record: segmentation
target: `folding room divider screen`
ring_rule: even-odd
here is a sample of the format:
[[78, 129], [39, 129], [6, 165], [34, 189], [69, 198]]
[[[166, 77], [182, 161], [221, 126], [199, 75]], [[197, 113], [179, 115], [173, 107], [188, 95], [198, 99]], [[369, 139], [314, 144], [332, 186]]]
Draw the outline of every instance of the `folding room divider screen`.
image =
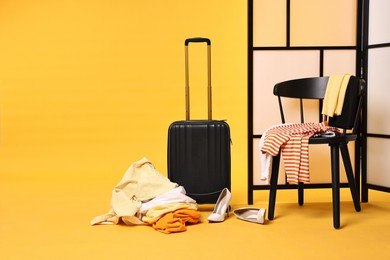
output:
[[[390, 159], [390, 121], [388, 115], [390, 108], [390, 75], [389, 71], [390, 67], [390, 17], [388, 13], [390, 6], [390, 0], [272, 0], [248, 0], [248, 204], [253, 204], [253, 190], [269, 189], [269, 185], [260, 179], [259, 140], [268, 127], [280, 123], [279, 112], [276, 99], [272, 93], [273, 86], [278, 82], [294, 78], [318, 76], [326, 76], [337, 73], [349, 73], [365, 78], [367, 85], [367, 93], [363, 108], [362, 124], [355, 147], [350, 147], [351, 156], [354, 160], [354, 166], [357, 183], [361, 189], [362, 201], [367, 203], [369, 189], [390, 192]], [[331, 187], [329, 169], [324, 166], [329, 165], [329, 154], [323, 154], [327, 149], [310, 149], [310, 161], [311, 183], [304, 186], [308, 188], [320, 188]], [[312, 109], [311, 118], [320, 117], [319, 104], [304, 104]], [[278, 184], [280, 188], [295, 189], [297, 185], [287, 185], [282, 176]], [[348, 186], [344, 177], [341, 187]], [[290, 103], [291, 108], [297, 108], [298, 104]], [[279, 175], [284, 175], [282, 167]]]

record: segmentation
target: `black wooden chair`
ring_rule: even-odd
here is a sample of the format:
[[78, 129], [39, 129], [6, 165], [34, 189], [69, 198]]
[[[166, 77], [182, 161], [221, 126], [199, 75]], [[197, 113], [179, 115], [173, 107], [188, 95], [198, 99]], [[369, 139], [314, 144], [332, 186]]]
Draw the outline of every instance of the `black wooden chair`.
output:
[[[351, 76], [346, 92], [341, 115], [328, 118], [329, 126], [333, 126], [343, 130], [342, 136], [326, 137], [313, 137], [309, 139], [309, 144], [328, 144], [330, 148], [331, 158], [332, 186], [333, 214], [333, 225], [337, 230], [340, 226], [340, 198], [339, 155], [340, 150], [354, 204], [355, 210], [359, 212], [361, 210], [360, 205], [359, 194], [354, 176], [347, 144], [351, 141], [357, 140], [357, 129], [359, 125], [363, 98], [365, 91], [365, 81], [356, 77]], [[317, 77], [315, 78], [307, 78], [285, 81], [275, 85], [273, 92], [278, 98], [282, 123], [285, 123], [285, 114], [283, 110], [282, 98], [295, 98], [300, 100], [300, 112], [301, 122], [304, 123], [304, 116], [303, 99], [318, 99], [321, 106], [324, 97], [329, 77]], [[268, 220], [274, 220], [274, 215], [280, 159], [280, 151], [277, 156], [273, 157], [270, 181], [270, 191], [268, 215]], [[304, 184], [300, 182], [298, 185], [298, 203], [303, 206], [303, 196]]]

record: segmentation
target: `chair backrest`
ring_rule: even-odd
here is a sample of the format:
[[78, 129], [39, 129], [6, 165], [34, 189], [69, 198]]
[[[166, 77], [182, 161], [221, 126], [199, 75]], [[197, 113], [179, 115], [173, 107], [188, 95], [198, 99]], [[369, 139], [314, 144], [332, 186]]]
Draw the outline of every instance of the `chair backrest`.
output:
[[[324, 98], [329, 77], [314, 77], [312, 78], [307, 78], [297, 79], [281, 82], [275, 85], [273, 91], [274, 95], [278, 96], [278, 99], [282, 123], [286, 123], [281, 97], [300, 99], [300, 112], [301, 122], [304, 122], [304, 114], [303, 99], [316, 99], [320, 101], [320, 110], [322, 107], [322, 101]], [[328, 119], [329, 125], [346, 130], [352, 130], [354, 134], [358, 126], [363, 98], [366, 90], [365, 87], [365, 80], [352, 76], [351, 76], [346, 92], [341, 115], [332, 117]]]

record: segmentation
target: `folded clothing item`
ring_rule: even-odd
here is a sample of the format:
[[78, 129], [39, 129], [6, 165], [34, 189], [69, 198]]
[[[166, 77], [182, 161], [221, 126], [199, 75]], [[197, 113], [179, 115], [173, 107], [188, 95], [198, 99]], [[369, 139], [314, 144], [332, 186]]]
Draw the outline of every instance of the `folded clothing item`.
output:
[[198, 207], [196, 203], [186, 202], [172, 202], [174, 203], [170, 203], [153, 207], [146, 212], [146, 214], [141, 216], [143, 222], [147, 223], [148, 224], [152, 224], [154, 223], [164, 215], [170, 212], [174, 212], [178, 210], [193, 210], [197, 211]]
[[168, 234], [170, 233], [186, 231], [186, 223], [193, 224], [197, 224], [200, 220], [200, 212], [195, 210], [187, 209], [180, 209], [173, 212], [169, 212], [164, 215], [155, 222], [152, 225], [154, 229], [160, 232]]
[[144, 214], [149, 210], [154, 207], [177, 202], [192, 203], [196, 203], [196, 201], [186, 195], [185, 196], [186, 192], [183, 186], [178, 187], [168, 191], [161, 195], [156, 197], [149, 201], [142, 203], [141, 207], [139, 211], [142, 214]]

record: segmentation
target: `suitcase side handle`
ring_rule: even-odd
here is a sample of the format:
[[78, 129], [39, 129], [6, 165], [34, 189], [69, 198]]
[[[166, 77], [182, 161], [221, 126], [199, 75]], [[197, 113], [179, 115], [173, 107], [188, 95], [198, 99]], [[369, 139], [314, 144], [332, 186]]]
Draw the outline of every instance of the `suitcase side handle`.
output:
[[189, 79], [189, 68], [188, 45], [190, 42], [194, 42], [198, 43], [205, 42], [207, 43], [207, 66], [208, 84], [207, 88], [208, 102], [208, 120], [212, 120], [212, 98], [211, 75], [211, 43], [210, 39], [206, 38], [198, 37], [194, 37], [196, 38], [189, 38], [185, 40], [185, 83], [186, 81], [185, 89], [185, 93], [186, 115], [186, 120], [190, 120], [190, 102]]
[[197, 43], [201, 42], [205, 42], [208, 44], [206, 45], [211, 45], [211, 43], [210, 39], [201, 37], [196, 37], [194, 38], [189, 38], [185, 40], [185, 46], [189, 46], [187, 45], [191, 42], [195, 42]]

